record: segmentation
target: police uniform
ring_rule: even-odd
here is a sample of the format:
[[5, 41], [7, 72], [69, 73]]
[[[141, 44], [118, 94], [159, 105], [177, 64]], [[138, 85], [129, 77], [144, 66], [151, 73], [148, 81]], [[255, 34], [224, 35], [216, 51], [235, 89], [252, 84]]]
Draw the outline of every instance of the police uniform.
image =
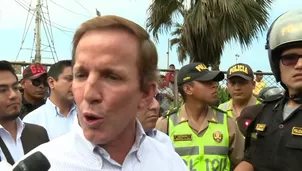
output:
[[[157, 129], [169, 135], [169, 136], [173, 142], [176, 152], [181, 156], [191, 171], [210, 171], [214, 170], [225, 171], [230, 171], [232, 167], [238, 164], [241, 160], [243, 156], [243, 139], [240, 132], [237, 127], [234, 120], [230, 117], [227, 116], [226, 112], [217, 108], [208, 105], [208, 111], [206, 116], [201, 125], [199, 125], [189, 118], [185, 108], [187, 103], [184, 103], [181, 107], [175, 108], [162, 117], [157, 121], [156, 128]], [[192, 69], [185, 70], [185, 72], [181, 69], [178, 75], [178, 83], [184, 80], [194, 81], [195, 80], [202, 81], [195, 77], [192, 80], [193, 75], [195, 76], [201, 71], [194, 71], [194, 64], [190, 64]], [[216, 75], [206, 69], [202, 69], [203, 71], [198, 76], [206, 76], [208, 72], [214, 76]]]
[[[251, 124], [247, 130], [246, 147], [247, 149], [245, 155], [244, 160], [252, 164], [255, 171], [297, 171], [302, 169], [302, 163], [300, 158], [302, 155], [302, 108], [300, 107], [293, 111], [284, 121], [283, 116], [283, 110], [288, 98], [287, 97], [283, 97], [274, 101], [268, 102], [262, 106], [260, 113], [258, 113], [256, 118]], [[257, 106], [259, 109], [259, 105], [255, 106], [251, 106], [249, 111], [256, 114]]]
[[[229, 79], [233, 77], [239, 77], [245, 80], [252, 81], [253, 81], [254, 77], [254, 75], [253, 71], [249, 65], [241, 63], [239, 63], [230, 67], [227, 72], [227, 79]], [[231, 98], [230, 100], [224, 103], [219, 105], [219, 108], [227, 112], [230, 117], [234, 117], [236, 118], [241, 114], [236, 112], [233, 108], [233, 101]], [[255, 98], [252, 94], [247, 104], [247, 106], [249, 106], [261, 103], [260, 101]]]
[[[227, 113], [230, 117], [237, 117], [241, 115], [234, 112], [236, 111], [233, 111], [233, 106], [232, 99], [230, 99], [230, 100], [220, 105], [219, 104], [219, 109], [226, 111]], [[253, 96], [252, 96], [249, 101], [247, 105], [247, 107], [250, 106], [254, 105], [259, 104], [262, 102], [258, 100]]]
[[[302, 164], [301, 160], [302, 152], [302, 107], [298, 104], [302, 104], [302, 94], [294, 94], [289, 97], [289, 91], [281, 78], [281, 72], [301, 70], [301, 66], [293, 63], [287, 66], [286, 70], [280, 70], [281, 61], [284, 68], [285, 64], [280, 59], [282, 52], [294, 48], [302, 48], [302, 30], [301, 28], [302, 12], [301, 8], [296, 10], [288, 11], [277, 18], [270, 27], [267, 36], [267, 42], [265, 47], [268, 51], [268, 55], [271, 68], [277, 82], [281, 81], [281, 85], [286, 89], [285, 95], [279, 96], [274, 100], [264, 103], [261, 108], [257, 105], [249, 108], [250, 113], [257, 113], [255, 108], [261, 109], [254, 120], [247, 129], [246, 136], [246, 145], [245, 155], [243, 160], [252, 165], [255, 171], [298, 171], [302, 170]], [[295, 50], [291, 50], [293, 62], [296, 59], [300, 60], [302, 54], [295, 54]], [[299, 107], [296, 108], [291, 108], [286, 104], [290, 100], [292, 105], [293, 104]], [[239, 168], [243, 170], [243, 167], [251, 167], [244, 163]], [[284, 78], [287, 79], [292, 78], [291, 72], [287, 74], [288, 78]], [[299, 55], [297, 58], [294, 56]]]

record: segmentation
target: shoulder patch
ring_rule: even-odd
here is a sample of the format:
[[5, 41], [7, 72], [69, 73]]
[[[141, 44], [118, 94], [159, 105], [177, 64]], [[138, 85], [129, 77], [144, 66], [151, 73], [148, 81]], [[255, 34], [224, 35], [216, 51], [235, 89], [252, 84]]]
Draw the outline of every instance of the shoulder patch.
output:
[[176, 114], [178, 112], [179, 108], [180, 107], [176, 107], [172, 109], [167, 111], [163, 116], [163, 117], [167, 117], [173, 114]]

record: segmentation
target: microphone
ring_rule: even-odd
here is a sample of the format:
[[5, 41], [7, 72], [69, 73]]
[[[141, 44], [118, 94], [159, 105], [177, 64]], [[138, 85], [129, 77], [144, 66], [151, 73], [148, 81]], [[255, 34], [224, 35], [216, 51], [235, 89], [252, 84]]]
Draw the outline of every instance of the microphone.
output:
[[14, 167], [12, 171], [47, 171], [49, 170], [51, 166], [48, 160], [42, 153], [38, 151], [32, 154], [23, 160], [19, 162], [16, 166], [17, 167]]

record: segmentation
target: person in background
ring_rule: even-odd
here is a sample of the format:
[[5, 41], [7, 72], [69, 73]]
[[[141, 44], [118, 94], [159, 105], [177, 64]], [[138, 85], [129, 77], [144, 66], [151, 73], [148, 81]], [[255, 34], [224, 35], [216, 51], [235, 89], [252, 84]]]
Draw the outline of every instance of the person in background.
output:
[[19, 90], [18, 84], [18, 79], [15, 73], [13, 66], [7, 61], [0, 61], [0, 148], [2, 153], [0, 153], [0, 161], [6, 161], [12, 165], [17, 161], [25, 154], [36, 147], [40, 145], [49, 141], [48, 137], [47, 132], [43, 127], [36, 125], [25, 123], [23, 123], [19, 117], [21, 108], [21, 94]]
[[36, 124], [42, 126], [47, 130], [50, 140], [60, 136], [67, 133], [71, 130], [72, 126], [77, 114], [76, 107], [74, 103], [74, 99], [72, 91], [72, 64], [71, 60], [62, 60], [52, 65], [47, 74], [48, 78], [48, 83], [51, 93], [49, 98], [47, 98], [46, 103], [30, 113], [24, 117], [23, 121], [29, 123]]
[[207, 170], [218, 170], [229, 171], [237, 165], [241, 160], [243, 156], [244, 141], [238, 128], [233, 118], [229, 117], [226, 112], [212, 106], [217, 100], [217, 88], [218, 82], [224, 79], [224, 73], [217, 71], [209, 71], [205, 65], [201, 63], [191, 63], [182, 67], [179, 72], [177, 78], [178, 87], [184, 101], [182, 107], [177, 107], [169, 112], [158, 120], [156, 126], [157, 129], [167, 134], [173, 142], [176, 151], [183, 159], [190, 170], [202, 171]]
[[171, 105], [174, 100], [174, 96], [173, 92], [171, 88], [165, 86], [166, 82], [165, 76], [164, 75], [160, 75], [158, 79], [157, 86], [158, 84], [157, 89], [157, 93], [159, 93], [163, 95], [164, 97], [165, 98], [161, 100], [160, 103], [161, 108], [165, 111], [169, 110]]
[[165, 86], [170, 88], [170, 89], [174, 90], [175, 73], [175, 66], [174, 64], [170, 64], [169, 69], [169, 70], [173, 70], [171, 71], [167, 73], [166, 72], [165, 79]]
[[230, 117], [234, 117], [235, 119], [239, 116], [241, 112], [245, 107], [253, 105], [258, 104], [261, 102], [257, 100], [257, 98], [253, 96], [253, 90], [255, 86], [254, 75], [254, 74], [250, 66], [246, 64], [240, 63], [239, 63], [230, 67], [227, 72], [227, 85], [228, 91], [232, 98], [228, 101], [220, 105], [219, 104], [219, 108], [227, 112]]
[[45, 99], [47, 92], [48, 85], [47, 80], [47, 74], [46, 67], [41, 65], [40, 63], [36, 63], [30, 65], [24, 69], [23, 74], [23, 79], [21, 80], [21, 84], [24, 92], [22, 98], [22, 105], [21, 109], [20, 118], [23, 119], [27, 114], [36, 109], [45, 103]]
[[154, 98], [152, 102], [149, 107], [142, 111], [137, 113], [137, 119], [139, 120], [143, 127], [145, 131], [148, 136], [155, 139], [164, 144], [169, 148], [174, 151], [173, 143], [172, 142], [168, 136], [162, 132], [155, 129], [156, 123], [159, 117], [160, 108], [159, 104], [155, 98]]
[[256, 77], [255, 82], [255, 87], [253, 91], [254, 96], [257, 97], [258, 97], [259, 94], [261, 90], [267, 86], [265, 82], [263, 80], [263, 75], [261, 70], [257, 70], [255, 74]]
[[280, 97], [284, 96], [283, 91], [281, 88], [273, 86], [274, 87], [266, 87], [261, 90], [259, 94], [258, 100], [260, 100], [263, 105], [258, 105], [257, 104], [258, 108], [255, 108], [255, 105], [246, 107], [241, 113], [239, 117], [237, 119], [237, 124], [240, 130], [245, 137], [246, 135], [246, 131], [249, 125], [257, 116], [261, 111], [263, 106], [267, 103], [271, 103], [270, 102], [280, 98]]
[[108, 15], [93, 18], [85, 22], [79, 27], [74, 36], [73, 41], [72, 60], [73, 58], [73, 79], [72, 86], [74, 98], [77, 105], [78, 113], [78, 129], [73, 129], [73, 131], [36, 148], [27, 155], [24, 158], [37, 151], [39, 151], [46, 156], [51, 165], [50, 171], [88, 171], [109, 170], [140, 171], [187, 171], [188, 169], [182, 160], [181, 157], [161, 143], [147, 135], [137, 118], [137, 113], [145, 110], [153, 100], [156, 90], [156, 76], [158, 61], [158, 56], [156, 48], [149, 35], [142, 27], [131, 21], [121, 17]]

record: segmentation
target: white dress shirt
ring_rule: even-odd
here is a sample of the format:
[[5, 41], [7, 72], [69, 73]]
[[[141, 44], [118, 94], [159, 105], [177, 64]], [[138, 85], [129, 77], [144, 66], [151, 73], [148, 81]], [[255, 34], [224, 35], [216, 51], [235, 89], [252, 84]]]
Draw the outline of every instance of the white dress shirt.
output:
[[67, 116], [62, 115], [59, 110], [59, 109], [55, 104], [51, 102], [49, 98], [46, 101], [46, 103], [35, 110], [26, 115], [23, 119], [23, 122], [40, 125], [46, 129], [50, 140], [51, 140], [67, 133], [71, 131], [74, 122], [77, 117], [77, 113], [76, 106], [74, 105], [69, 112]]
[[109, 171], [178, 171], [188, 171], [188, 168], [178, 154], [168, 148], [163, 144], [154, 139], [149, 137], [145, 134], [141, 125], [137, 120], [137, 125], [136, 140], [134, 144], [125, 159], [122, 165], [114, 161], [104, 149], [91, 143], [84, 137], [82, 129], [79, 125], [71, 132], [49, 142], [41, 145], [30, 152], [23, 157], [24, 158], [37, 151], [42, 152], [48, 159], [51, 165], [50, 171], [100, 171], [104, 170]]
[[[16, 119], [17, 127], [17, 133], [16, 140], [14, 140], [10, 133], [0, 124], [0, 135], [2, 139], [10, 153], [14, 161], [18, 161], [24, 154], [23, 147], [21, 139], [21, 136], [25, 125], [24, 124], [19, 117]], [[1, 148], [0, 153], [1, 161], [6, 161], [6, 157], [5, 157], [2, 149]]]

